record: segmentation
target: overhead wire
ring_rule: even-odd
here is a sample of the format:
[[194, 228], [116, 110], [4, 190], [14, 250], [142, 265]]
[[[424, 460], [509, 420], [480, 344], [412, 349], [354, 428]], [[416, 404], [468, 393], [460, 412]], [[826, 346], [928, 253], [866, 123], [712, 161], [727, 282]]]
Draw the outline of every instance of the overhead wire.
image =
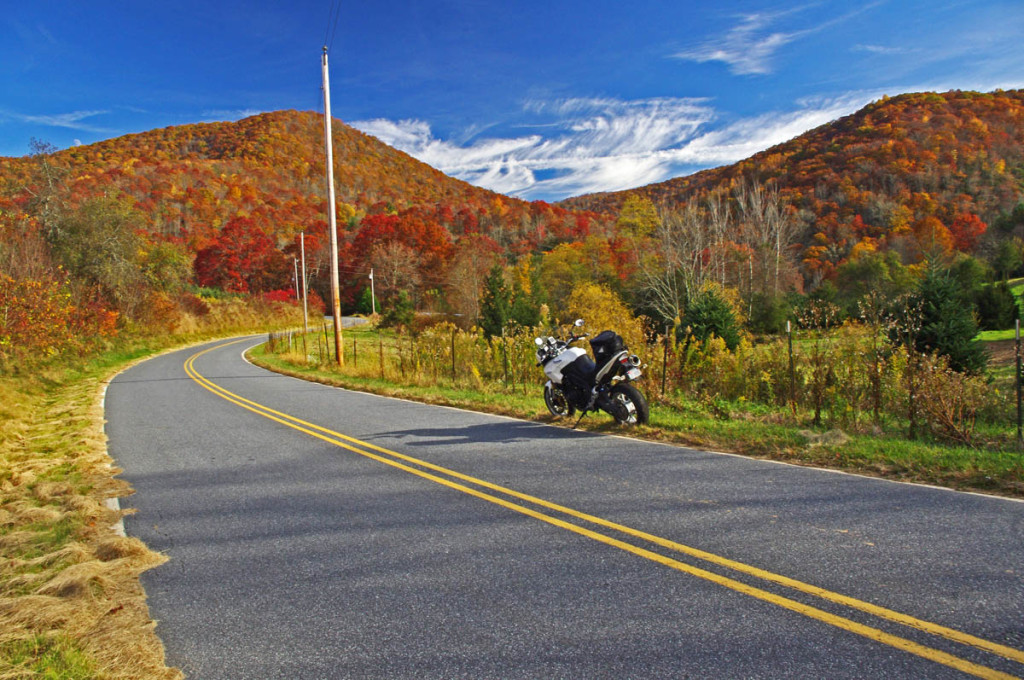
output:
[[332, 0], [330, 13], [328, 18], [327, 29], [325, 33], [324, 45], [329, 51], [332, 47], [340, 17], [341, 5], [341, 0]]

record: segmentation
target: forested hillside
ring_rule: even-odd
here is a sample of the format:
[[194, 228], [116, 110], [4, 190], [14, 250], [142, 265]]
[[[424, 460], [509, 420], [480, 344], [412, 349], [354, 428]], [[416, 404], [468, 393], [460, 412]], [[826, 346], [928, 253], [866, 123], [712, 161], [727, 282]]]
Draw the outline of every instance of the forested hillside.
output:
[[[174, 324], [207, 308], [203, 299], [217, 293], [261, 294], [284, 300], [293, 288], [293, 259], [300, 254], [299, 233], [304, 233], [311, 288], [326, 297], [328, 249], [322, 118], [316, 114], [286, 111], [259, 115], [236, 122], [176, 126], [60, 151], [39, 142], [30, 157], [0, 159], [0, 276], [4, 277], [7, 329], [0, 336], [0, 353], [19, 343], [11, 338], [50, 334], [47, 346], [59, 346], [59, 338], [110, 331], [120, 323]], [[468, 305], [474, 317], [479, 283], [497, 254], [538, 252], [548, 243], [585, 237], [595, 216], [505, 197], [454, 179], [335, 120], [333, 131], [344, 305], [351, 309], [366, 287], [373, 267], [379, 294], [385, 301], [402, 288], [412, 304]], [[42, 319], [63, 329], [53, 336]], [[49, 300], [36, 310], [31, 300]]]
[[[100, 195], [122, 194], [132, 198], [151, 233], [183, 239], [196, 250], [205, 247], [231, 217], [242, 215], [276, 238], [287, 238], [318, 220], [325, 220], [325, 184], [322, 118], [316, 114], [285, 111], [258, 115], [233, 123], [209, 123], [169, 127], [52, 153], [45, 161], [59, 170], [71, 204]], [[358, 211], [400, 211], [414, 206], [435, 205], [444, 213], [451, 212], [450, 226], [457, 228], [476, 221], [518, 223], [511, 233], [500, 235], [508, 244], [533, 235], [525, 228], [565, 220], [564, 210], [553, 218], [550, 209], [534, 206], [458, 181], [336, 120], [332, 130], [338, 200]], [[17, 205], [35, 192], [39, 180], [39, 158], [0, 158], [0, 192]], [[498, 220], [511, 212], [516, 220]]]
[[994, 251], [1006, 238], [1024, 236], [1024, 208], [1016, 208], [1024, 195], [1024, 91], [999, 91], [987, 94], [955, 91], [943, 94], [922, 93], [883, 98], [854, 113], [730, 166], [717, 168], [628, 191], [582, 196], [562, 202], [567, 207], [617, 214], [628, 197], [643, 197], [669, 211], [717, 195], [735, 203], [743, 185], [758, 184], [777, 189], [781, 205], [792, 214], [793, 253], [809, 289], [836, 276], [839, 268], [865, 251], [894, 250], [906, 264], [919, 260], [926, 251], [937, 249], [995, 257]]
[[[889, 301], [952, 278], [947, 309], [959, 309], [984, 328], [1005, 328], [1019, 312], [1007, 286], [993, 282], [1021, 272], [1024, 228], [1024, 92], [909, 94], [877, 101], [862, 110], [734, 165], [629, 191], [578, 197], [556, 205], [512, 199], [453, 179], [337, 121], [333, 129], [343, 308], [370, 313], [372, 296], [393, 323], [407, 321], [413, 309], [449, 314], [464, 328], [479, 323], [495, 333], [508, 321], [524, 325], [567, 317], [569, 296], [582, 285], [596, 285], [660, 326], [675, 322], [723, 337], [726, 325], [773, 333], [816, 300], [836, 305], [838, 318], [855, 318], [867, 295], [875, 292]], [[0, 358], [33, 344], [55, 352], [77, 338], [106, 335], [126, 326], [185, 329], [221, 295], [244, 295], [282, 301], [295, 298], [295, 263], [303, 233], [311, 289], [323, 299], [329, 294], [328, 247], [321, 118], [313, 113], [275, 112], [232, 123], [187, 124], [59, 151], [40, 144], [30, 157], [0, 159], [0, 292], [5, 324], [0, 334]], [[694, 316], [719, 315], [710, 326]]]

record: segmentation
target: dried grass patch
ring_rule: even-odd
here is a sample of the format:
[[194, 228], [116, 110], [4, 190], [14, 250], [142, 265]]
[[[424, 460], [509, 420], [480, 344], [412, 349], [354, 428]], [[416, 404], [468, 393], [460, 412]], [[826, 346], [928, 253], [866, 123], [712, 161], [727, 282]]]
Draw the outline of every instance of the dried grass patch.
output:
[[108, 508], [106, 500], [131, 494], [130, 486], [115, 477], [118, 471], [107, 456], [97, 376], [63, 384], [52, 374], [43, 382], [4, 380], [0, 386], [0, 404], [16, 403], [18, 408], [0, 407], [0, 599], [0, 680], [45, 676], [66, 678], [91, 677], [119, 679], [183, 677], [179, 670], [166, 667], [163, 647], [156, 636], [139, 579], [140, 573], [167, 561], [136, 539], [119, 536], [112, 527], [125, 513]]

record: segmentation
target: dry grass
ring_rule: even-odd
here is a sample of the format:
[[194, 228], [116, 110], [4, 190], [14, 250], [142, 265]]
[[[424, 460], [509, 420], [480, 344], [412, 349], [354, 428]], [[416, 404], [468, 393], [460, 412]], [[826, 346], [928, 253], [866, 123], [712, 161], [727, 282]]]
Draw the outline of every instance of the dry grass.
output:
[[108, 507], [105, 500], [132, 493], [126, 482], [117, 479], [106, 450], [98, 385], [100, 375], [64, 382], [52, 375], [38, 378], [0, 381], [0, 542], [0, 679], [40, 677], [67, 678], [181, 678], [182, 673], [165, 665], [163, 647], [156, 636], [139, 580], [140, 573], [166, 560], [135, 539], [122, 537], [113, 528], [122, 514]]
[[131, 494], [106, 452], [100, 387], [135, 357], [145, 358], [156, 350], [261, 329], [294, 326], [302, 322], [301, 310], [296, 306], [233, 299], [210, 301], [203, 317], [186, 319], [181, 327], [154, 328], [149, 336], [126, 337], [101, 355], [0, 362], [0, 680], [42, 677], [63, 680], [82, 678], [121, 679], [183, 678], [182, 672], [165, 666], [163, 646], [154, 632], [139, 574], [167, 561], [138, 540], [121, 536], [113, 529], [124, 513], [110, 509], [106, 501]]

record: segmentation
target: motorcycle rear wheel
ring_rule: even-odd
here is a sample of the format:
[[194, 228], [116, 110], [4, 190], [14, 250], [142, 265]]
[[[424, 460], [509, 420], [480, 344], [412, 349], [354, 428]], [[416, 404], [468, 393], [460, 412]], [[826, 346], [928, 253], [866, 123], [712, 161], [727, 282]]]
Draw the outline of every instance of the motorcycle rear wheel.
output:
[[611, 404], [611, 413], [619, 424], [630, 426], [647, 424], [649, 420], [649, 406], [643, 394], [636, 388], [629, 384], [620, 384], [611, 389], [609, 397]]
[[568, 401], [564, 393], [561, 389], [550, 384], [546, 384], [544, 390], [544, 399], [547, 407], [551, 414], [557, 417], [567, 417], [571, 416], [575, 413], [575, 409]]

